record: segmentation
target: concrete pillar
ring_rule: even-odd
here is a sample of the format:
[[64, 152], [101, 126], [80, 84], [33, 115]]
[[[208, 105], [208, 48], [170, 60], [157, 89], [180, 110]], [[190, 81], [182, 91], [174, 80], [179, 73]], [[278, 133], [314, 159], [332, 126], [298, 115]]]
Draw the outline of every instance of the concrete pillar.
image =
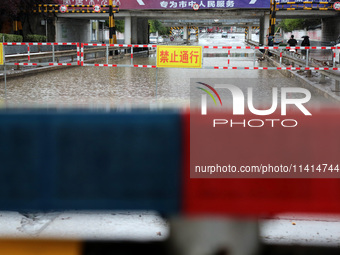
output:
[[329, 42], [334, 41], [335, 43], [336, 39], [340, 36], [340, 17], [338, 16], [336, 17], [326, 18], [322, 19], [322, 36], [321, 40], [324, 42]]
[[270, 16], [269, 14], [265, 14], [264, 16], [260, 18], [260, 34], [259, 43], [263, 45], [266, 45], [267, 43], [267, 35], [269, 31], [269, 26]]
[[183, 27], [183, 39], [184, 43], [188, 43], [188, 26], [186, 25], [184, 26]]
[[247, 40], [251, 40], [252, 38], [252, 26], [248, 26], [248, 32], [246, 40], [247, 38]]
[[131, 16], [127, 16], [126, 18], [125, 16], [124, 32], [124, 43], [127, 44], [131, 44], [132, 30], [132, 25]]
[[134, 44], [147, 44], [149, 40], [149, 31], [148, 20], [147, 18], [143, 18], [131, 17], [131, 43]]

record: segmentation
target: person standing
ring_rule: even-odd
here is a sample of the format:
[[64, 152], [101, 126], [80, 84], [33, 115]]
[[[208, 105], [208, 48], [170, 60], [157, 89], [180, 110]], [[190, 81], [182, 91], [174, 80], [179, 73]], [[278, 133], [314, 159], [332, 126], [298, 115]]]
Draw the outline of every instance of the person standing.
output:
[[[274, 46], [274, 35], [271, 33], [268, 37], [268, 41], [267, 45], [270, 46]], [[272, 56], [272, 54], [268, 49], [268, 56]]]
[[[302, 42], [301, 41], [301, 46], [307, 47], [311, 45], [310, 44], [309, 36], [304, 36], [301, 38], [304, 38]], [[306, 54], [306, 50], [301, 50], [301, 52], [304, 56]]]
[[[294, 37], [294, 35], [291, 35], [291, 37], [288, 41], [287, 43], [288, 43], [290, 47], [295, 47], [297, 45], [297, 41]], [[296, 48], [295, 51], [297, 52]]]

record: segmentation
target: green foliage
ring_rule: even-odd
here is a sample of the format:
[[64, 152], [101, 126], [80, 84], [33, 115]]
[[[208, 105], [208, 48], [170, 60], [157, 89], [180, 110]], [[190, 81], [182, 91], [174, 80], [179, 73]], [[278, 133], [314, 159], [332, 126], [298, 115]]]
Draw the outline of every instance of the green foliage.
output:
[[160, 35], [167, 35], [169, 33], [169, 29], [163, 25], [160, 21], [156, 20], [149, 20], [150, 32], [150, 33], [154, 33], [158, 31]]
[[117, 31], [121, 33], [125, 33], [124, 32], [125, 21], [123, 20], [115, 20], [115, 26]]
[[321, 24], [321, 19], [285, 19], [281, 21], [279, 25], [285, 32], [290, 32], [294, 30], [298, 30], [307, 29], [307, 31], [309, 27], [312, 27]]
[[23, 36], [19, 35], [9, 34], [4, 34], [0, 33], [0, 42], [2, 42], [4, 37], [5, 41], [6, 42], [22, 42], [23, 40]]
[[[124, 33], [124, 30], [125, 22], [126, 21], [122, 20], [115, 19], [115, 25], [116, 31], [121, 32], [119, 33]], [[109, 27], [109, 20], [106, 20], [105, 22], [105, 26], [108, 27]]]
[[28, 34], [27, 36], [26, 34], [25, 41], [28, 42], [46, 42], [46, 36], [42, 35]]
[[294, 30], [298, 30], [303, 29], [303, 19], [285, 19], [281, 21], [279, 25], [285, 32], [290, 32]]

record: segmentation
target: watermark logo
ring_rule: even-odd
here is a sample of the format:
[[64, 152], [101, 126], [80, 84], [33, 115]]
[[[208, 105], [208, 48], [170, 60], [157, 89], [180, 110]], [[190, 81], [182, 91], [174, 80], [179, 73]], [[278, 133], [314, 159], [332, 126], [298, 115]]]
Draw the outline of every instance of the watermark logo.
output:
[[221, 106], [222, 106], [222, 101], [220, 96], [216, 90], [211, 86], [205, 83], [201, 82], [196, 82], [199, 84], [207, 88], [198, 87], [197, 88], [205, 92], [206, 94], [202, 94], [201, 99], [201, 105], [202, 105], [201, 109], [202, 115], [206, 115], [207, 113], [207, 93], [212, 99], [214, 102], [216, 106], [217, 104], [215, 98], [210, 91], [206, 89], [206, 88], [210, 89], [217, 97], [219, 101]]
[[[252, 86], [247, 88], [247, 99], [240, 87], [230, 84], [219, 84], [212, 86], [202, 82], [196, 82], [206, 87], [207, 88], [197, 87], [198, 88], [206, 93], [201, 95], [201, 115], [207, 115], [207, 93], [212, 99], [216, 106], [217, 105], [216, 100], [213, 94], [207, 89], [208, 88], [216, 95], [220, 102], [222, 107], [222, 101], [220, 96], [216, 89], [228, 91], [232, 96], [232, 103], [233, 115], [245, 115], [245, 102], [247, 102], [248, 109], [252, 114], [260, 116], [267, 116], [273, 114], [277, 109], [279, 105], [279, 98], [280, 100], [281, 115], [287, 115], [287, 105], [293, 105], [298, 109], [305, 115], [312, 115], [307, 109], [304, 104], [310, 101], [311, 97], [310, 91], [304, 88], [292, 87], [286, 87], [280, 88], [280, 93], [281, 97], [279, 97], [278, 88], [273, 86], [272, 90], [271, 101], [271, 105], [269, 109], [257, 109], [254, 105], [254, 95]], [[288, 95], [300, 95], [300, 97], [289, 98]]]

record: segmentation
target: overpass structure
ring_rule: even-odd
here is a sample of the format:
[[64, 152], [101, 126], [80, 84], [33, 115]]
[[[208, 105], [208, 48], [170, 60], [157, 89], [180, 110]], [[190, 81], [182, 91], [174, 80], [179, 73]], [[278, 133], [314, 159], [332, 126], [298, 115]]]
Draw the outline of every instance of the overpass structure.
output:
[[[260, 43], [265, 43], [266, 36], [275, 22], [276, 18], [280, 19], [289, 18], [322, 18], [322, 27], [323, 31], [322, 40], [327, 41], [335, 40], [340, 35], [340, 11], [334, 10], [332, 0], [307, 2], [298, 1], [294, 2], [288, 2], [283, 0], [241, 0], [146, 0], [113, 0], [113, 4], [119, 6], [119, 13], [114, 14], [116, 19], [125, 19], [124, 41], [128, 44], [142, 44], [148, 42], [149, 29], [148, 22], [149, 19], [167, 20], [172, 20], [182, 26], [193, 26], [198, 25], [190, 21], [199, 20], [204, 24], [205, 21], [215, 19], [221, 19], [233, 20], [236, 24], [245, 23], [244, 27], [248, 27], [249, 35], [253, 26], [260, 26]], [[58, 13], [56, 25], [56, 40], [60, 42], [63, 41], [90, 41], [87, 37], [79, 33], [84, 29], [91, 32], [89, 20], [103, 20], [108, 19], [108, 13]], [[70, 5], [108, 5], [110, 0], [59, 0], [59, 4]], [[194, 10], [193, 8], [196, 3], [200, 9]]]

